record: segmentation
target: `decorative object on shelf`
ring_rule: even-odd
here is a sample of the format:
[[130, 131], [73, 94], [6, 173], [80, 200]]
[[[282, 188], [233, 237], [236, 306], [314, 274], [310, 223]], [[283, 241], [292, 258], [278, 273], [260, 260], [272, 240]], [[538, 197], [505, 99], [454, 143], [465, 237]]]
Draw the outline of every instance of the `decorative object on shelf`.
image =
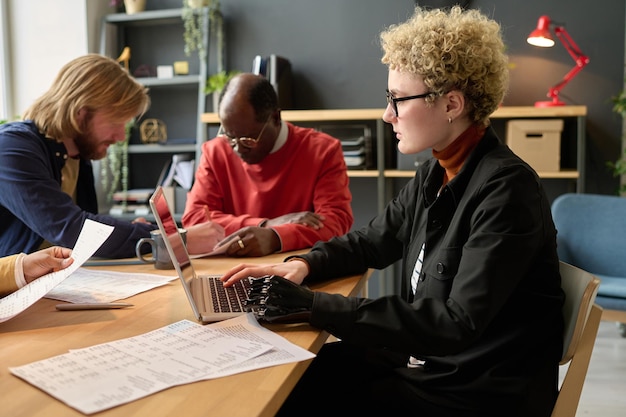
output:
[[[222, 28], [223, 22], [219, 0], [182, 0], [183, 4], [182, 13], [182, 19], [184, 23], [184, 40], [185, 44], [184, 51], [187, 56], [190, 56], [192, 52], [197, 51], [198, 55], [201, 60], [206, 60], [207, 52], [203, 42], [205, 35], [210, 27], [211, 32], [216, 34], [217, 53], [222, 55], [223, 45], [223, 32]], [[207, 22], [201, 9], [208, 6], [208, 22]], [[219, 57], [217, 63], [223, 62]]]
[[551, 101], [539, 101], [535, 103], [536, 107], [560, 106], [566, 104], [559, 100], [559, 94], [562, 88], [573, 79], [576, 74], [585, 66], [589, 63], [589, 58], [583, 54], [577, 44], [576, 44], [562, 25], [552, 22], [548, 16], [544, 15], [538, 19], [537, 28], [531, 32], [526, 41], [532, 45], [542, 47], [552, 47], [555, 43], [550, 32], [550, 25], [554, 26], [554, 31], [556, 35], [562, 43], [567, 51], [574, 60], [576, 64], [563, 78], [561, 81], [549, 89], [547, 96], [551, 98]]
[[[622, 145], [622, 150], [621, 157], [615, 161], [610, 161], [606, 163], [607, 167], [611, 170], [614, 177], [620, 177], [620, 184], [618, 192], [621, 196], [626, 197], [626, 136], [623, 136], [621, 141]], [[618, 96], [612, 98], [614, 112], [622, 116], [623, 124], [626, 119], [626, 93], [623, 89]]]
[[124, 4], [125, 8], [127, 14], [133, 14], [144, 11], [146, 6], [146, 1], [148, 0], [124, 0]]
[[188, 61], [176, 61], [173, 63], [174, 69], [174, 74], [177, 75], [188, 75], [189, 73], [189, 65]]
[[158, 65], [157, 68], [157, 78], [164, 79], [169, 79], [174, 77], [174, 69], [173, 65]]
[[121, 191], [125, 193], [128, 191], [128, 176], [129, 172], [128, 165], [128, 146], [133, 129], [137, 123], [134, 118], [125, 125], [125, 141], [117, 142], [108, 147], [107, 155], [100, 163], [100, 178], [102, 189], [105, 193], [107, 202], [112, 201], [113, 195], [118, 189], [121, 182]]
[[142, 143], [163, 143], [167, 141], [167, 133], [166, 124], [161, 120], [153, 118], [144, 120], [141, 124], [140, 129], [141, 139]]
[[117, 58], [117, 62], [122, 63], [124, 64], [124, 68], [128, 71], [129, 71], [129, 63], [131, 55], [130, 47], [126, 46], [123, 50], [119, 57]]
[[137, 78], [146, 77], [156, 77], [157, 74], [156, 67], [151, 65], [145, 64], [140, 64], [133, 72], [133, 76]]
[[111, 0], [108, 5], [115, 8], [117, 12], [121, 12], [125, 11], [127, 15], [128, 14], [132, 14], [144, 11], [146, 6], [146, 0]]
[[234, 76], [240, 73], [240, 71], [233, 70], [228, 72], [224, 71], [220, 71], [208, 77], [206, 83], [204, 90], [206, 95], [212, 94], [213, 104], [213, 111], [217, 113], [219, 98], [219, 96], [223, 88], [230, 79]]

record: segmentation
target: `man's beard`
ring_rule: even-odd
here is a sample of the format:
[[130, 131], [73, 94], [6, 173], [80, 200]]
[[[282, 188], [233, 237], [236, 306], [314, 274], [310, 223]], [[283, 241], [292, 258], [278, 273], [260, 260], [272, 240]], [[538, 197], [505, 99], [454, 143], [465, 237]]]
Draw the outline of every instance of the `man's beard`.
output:
[[107, 156], [107, 149], [101, 150], [99, 148], [102, 144], [93, 137], [91, 130], [87, 127], [83, 134], [78, 135], [74, 140], [74, 142], [79, 152], [81, 159], [98, 160], [102, 159]]

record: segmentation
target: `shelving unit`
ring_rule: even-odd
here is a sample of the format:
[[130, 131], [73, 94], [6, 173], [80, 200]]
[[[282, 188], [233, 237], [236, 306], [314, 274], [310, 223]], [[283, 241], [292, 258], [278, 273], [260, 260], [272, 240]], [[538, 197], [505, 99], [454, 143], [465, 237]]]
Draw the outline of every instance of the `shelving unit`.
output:
[[[309, 125], [324, 122], [369, 122], [375, 124], [376, 155], [376, 170], [348, 170], [348, 176], [371, 178], [377, 182], [377, 209], [379, 213], [383, 211], [386, 204], [393, 197], [395, 181], [414, 177], [415, 171], [396, 169], [396, 159], [390, 157], [395, 155], [396, 144], [390, 126], [381, 119], [385, 108], [371, 109], [307, 110], [285, 110], [281, 112], [283, 120], [302, 125]], [[518, 106], [514, 107], [501, 107], [492, 114], [491, 119], [492, 125], [502, 140], [506, 140], [504, 127], [507, 120], [564, 118], [564, 129], [561, 136], [561, 170], [554, 172], [537, 172], [541, 178], [576, 182], [576, 191], [582, 193], [585, 189], [585, 135], [587, 106], [568, 106], [544, 108]], [[396, 276], [396, 265], [392, 265], [378, 272], [378, 289], [370, 288], [379, 294], [389, 294], [394, 292], [393, 281], [384, 279], [385, 276]], [[200, 120], [208, 126], [220, 125], [217, 113], [204, 113]]]
[[[561, 170], [553, 172], [538, 172], [539, 177], [547, 179], [571, 180], [576, 181], [576, 191], [582, 193], [585, 189], [585, 130], [587, 110], [586, 106], [535, 107], [517, 106], [503, 106], [495, 111], [491, 117], [492, 124], [502, 140], [506, 140], [502, 128], [507, 120], [528, 119], [561, 118], [565, 120], [565, 128], [562, 134], [563, 149], [565, 153]], [[280, 113], [284, 120], [296, 123], [343, 122], [367, 121], [375, 122], [376, 154], [377, 170], [349, 170], [348, 175], [352, 177], [369, 177], [377, 179], [379, 212], [383, 209], [391, 195], [392, 187], [389, 181], [394, 178], [409, 178], [414, 176], [414, 170], [401, 170], [395, 169], [393, 160], [389, 158], [390, 154], [395, 154], [395, 140], [391, 136], [389, 127], [382, 119], [385, 108], [372, 109], [309, 110], [285, 110]], [[202, 122], [208, 125], [219, 125], [219, 116], [215, 113], [206, 113], [201, 116]], [[573, 159], [569, 156], [574, 153]], [[571, 140], [574, 135], [576, 140]]]
[[[129, 72], [136, 75], [139, 68], [154, 73], [159, 65], [172, 65], [177, 61], [188, 61], [189, 75], [175, 75], [171, 78], [162, 78], [137, 76], [136, 79], [149, 89], [151, 100], [151, 107], [138, 123], [150, 118], [162, 120], [167, 127], [167, 141], [163, 144], [142, 144], [137, 128], [133, 134], [128, 147], [129, 157], [129, 188], [149, 188], [155, 186], [164, 165], [177, 153], [191, 153], [198, 159], [201, 151], [201, 145], [207, 138], [206, 128], [200, 120], [200, 115], [206, 111], [207, 98], [203, 91], [207, 77], [208, 59], [200, 60], [196, 54], [187, 57], [184, 52], [182, 9], [151, 10], [132, 14], [120, 13], [105, 15], [102, 21], [100, 43], [100, 53], [116, 59], [125, 46], [129, 46], [131, 53]], [[208, 28], [209, 16], [209, 8], [204, 8], [199, 10]], [[205, 50], [209, 51], [209, 32], [204, 37]]]

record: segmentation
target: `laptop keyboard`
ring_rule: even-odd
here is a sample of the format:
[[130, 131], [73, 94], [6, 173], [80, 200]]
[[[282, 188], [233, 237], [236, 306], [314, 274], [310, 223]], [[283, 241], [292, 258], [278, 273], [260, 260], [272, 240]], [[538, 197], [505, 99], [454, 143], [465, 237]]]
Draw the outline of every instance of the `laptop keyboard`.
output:
[[214, 312], [245, 312], [244, 302], [247, 298], [247, 290], [250, 285], [248, 279], [240, 280], [230, 287], [225, 288], [219, 276], [206, 276], [201, 279], [203, 291], [205, 295], [210, 297]]

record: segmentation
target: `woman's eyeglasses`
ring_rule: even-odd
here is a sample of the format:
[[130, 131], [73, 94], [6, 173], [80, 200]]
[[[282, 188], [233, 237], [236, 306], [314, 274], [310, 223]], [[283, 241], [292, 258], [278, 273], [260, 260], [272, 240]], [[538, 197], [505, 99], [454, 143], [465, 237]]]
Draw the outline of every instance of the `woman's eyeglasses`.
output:
[[394, 111], [395, 117], [398, 117], [398, 110], [397, 103], [403, 101], [425, 98], [433, 95], [436, 93], [429, 92], [422, 94], [397, 98], [393, 96], [391, 92], [386, 88], [386, 96], [387, 104], [389, 105], [391, 104]]
[[229, 144], [233, 147], [237, 145], [241, 145], [248, 148], [255, 148], [257, 145], [267, 125], [271, 119], [271, 114], [266, 121], [256, 139], [249, 137], [232, 137], [226, 134], [222, 125], [221, 124], [218, 131], [217, 136], [229, 142]]

